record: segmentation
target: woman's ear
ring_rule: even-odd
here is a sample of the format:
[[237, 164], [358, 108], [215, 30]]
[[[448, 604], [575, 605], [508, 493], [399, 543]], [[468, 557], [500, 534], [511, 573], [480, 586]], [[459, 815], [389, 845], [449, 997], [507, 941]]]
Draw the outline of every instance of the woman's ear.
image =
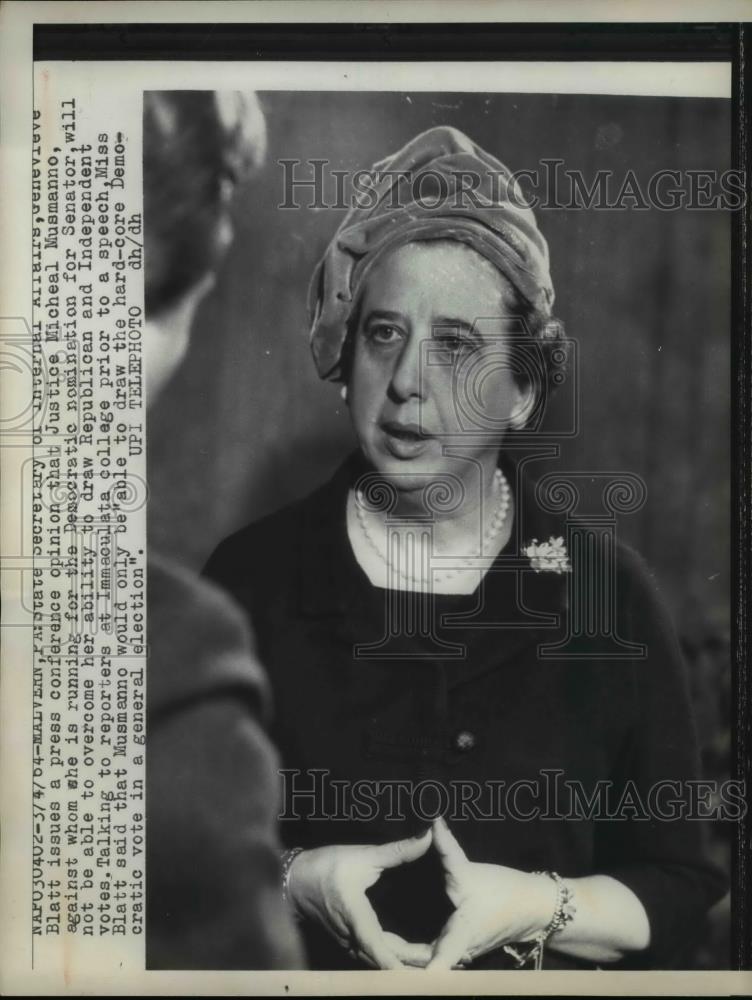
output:
[[346, 384], [343, 384], [340, 389], [340, 394], [342, 399], [346, 404], [348, 396], [348, 388]]
[[521, 430], [526, 426], [535, 407], [536, 401], [536, 393], [535, 388], [532, 382], [527, 381], [522, 385], [516, 385], [517, 396], [509, 417], [509, 423], [512, 430]]

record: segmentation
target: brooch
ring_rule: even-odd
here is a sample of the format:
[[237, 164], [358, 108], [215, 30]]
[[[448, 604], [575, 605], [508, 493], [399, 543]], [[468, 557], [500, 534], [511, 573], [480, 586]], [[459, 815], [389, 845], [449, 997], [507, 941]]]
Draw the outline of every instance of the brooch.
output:
[[554, 538], [552, 535], [547, 542], [539, 542], [535, 539], [528, 545], [522, 548], [522, 552], [530, 559], [531, 566], [536, 572], [545, 571], [552, 571], [558, 574], [572, 571], [563, 537]]

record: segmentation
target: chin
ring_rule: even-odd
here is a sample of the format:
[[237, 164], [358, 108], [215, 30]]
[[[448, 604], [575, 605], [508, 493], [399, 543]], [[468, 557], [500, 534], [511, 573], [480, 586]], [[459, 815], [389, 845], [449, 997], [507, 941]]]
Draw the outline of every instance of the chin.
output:
[[411, 459], [402, 459], [381, 451], [375, 456], [369, 455], [370, 464], [383, 478], [403, 494], [407, 494], [425, 489], [433, 477], [452, 474], [449, 461], [441, 456], [433, 455], [424, 455]]

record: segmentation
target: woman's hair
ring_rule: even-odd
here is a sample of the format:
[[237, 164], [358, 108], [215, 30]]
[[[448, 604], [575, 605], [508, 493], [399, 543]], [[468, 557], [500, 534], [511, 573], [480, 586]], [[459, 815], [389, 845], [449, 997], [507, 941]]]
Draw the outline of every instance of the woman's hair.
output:
[[[536, 414], [541, 418], [547, 402], [555, 391], [566, 379], [568, 368], [568, 343], [563, 322], [555, 317], [543, 314], [532, 306], [515, 288], [515, 313], [522, 321], [521, 336], [512, 342], [512, 370], [517, 381], [524, 389], [534, 382], [535, 401], [527, 421], [529, 425]], [[525, 345], [529, 338], [533, 351]]]
[[[550, 317], [555, 296], [550, 270], [548, 244], [538, 227], [532, 208], [527, 205], [515, 176], [505, 165], [456, 128], [441, 125], [422, 132], [390, 156], [374, 164], [368, 175], [372, 185], [364, 197], [355, 199], [314, 270], [309, 287], [310, 341], [313, 358], [320, 378], [341, 380], [341, 353], [354, 300], [368, 270], [381, 255], [408, 243], [446, 239], [467, 245], [481, 254], [514, 286], [531, 307]], [[431, 180], [428, 196], [422, 182]]]
[[156, 315], [172, 306], [217, 265], [221, 256], [220, 225], [228, 203], [227, 190], [245, 178], [262, 160], [265, 149], [265, 127], [263, 115], [254, 93], [202, 91], [146, 91], [143, 99], [143, 173], [145, 240], [145, 303], [147, 315]]
[[[511, 338], [510, 367], [518, 384], [525, 389], [532, 385], [535, 399], [528, 416], [528, 424], [541, 417], [547, 402], [553, 393], [567, 378], [568, 344], [563, 323], [558, 319], [536, 309], [509, 280], [500, 275], [513, 297], [506, 319], [518, 320], [518, 333]], [[350, 379], [354, 353], [355, 337], [360, 320], [365, 288], [365, 282], [356, 297], [346, 325], [347, 333], [342, 349], [338, 380], [347, 384]], [[451, 242], [444, 239], [432, 241], [438, 243]]]

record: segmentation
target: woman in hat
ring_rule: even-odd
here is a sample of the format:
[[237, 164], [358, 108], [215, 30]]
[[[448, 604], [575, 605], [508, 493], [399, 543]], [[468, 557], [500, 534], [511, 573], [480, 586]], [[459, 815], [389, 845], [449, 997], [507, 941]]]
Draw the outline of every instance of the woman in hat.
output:
[[[514, 433], [537, 426], [549, 392], [562, 375], [563, 328], [552, 316], [553, 291], [546, 243], [509, 170], [457, 130], [441, 127], [424, 133], [374, 168], [369, 186], [345, 218], [315, 272], [311, 287], [313, 354], [320, 376], [341, 382], [360, 449], [316, 493], [227, 539], [211, 558], [206, 572], [232, 592], [250, 614], [275, 696], [275, 737], [284, 761], [284, 889], [300, 919], [312, 968], [416, 967], [662, 967], [683, 962], [706, 909], [723, 891], [717, 875], [702, 857], [699, 826], [687, 817], [686, 781], [696, 776], [697, 761], [686, 681], [671, 625], [637, 556], [596, 539], [588, 558], [575, 558], [556, 503], [530, 491], [526, 459], [514, 460]], [[572, 631], [572, 610], [594, 562], [606, 568], [617, 598], [615, 645], [595, 656], [586, 630]]]

